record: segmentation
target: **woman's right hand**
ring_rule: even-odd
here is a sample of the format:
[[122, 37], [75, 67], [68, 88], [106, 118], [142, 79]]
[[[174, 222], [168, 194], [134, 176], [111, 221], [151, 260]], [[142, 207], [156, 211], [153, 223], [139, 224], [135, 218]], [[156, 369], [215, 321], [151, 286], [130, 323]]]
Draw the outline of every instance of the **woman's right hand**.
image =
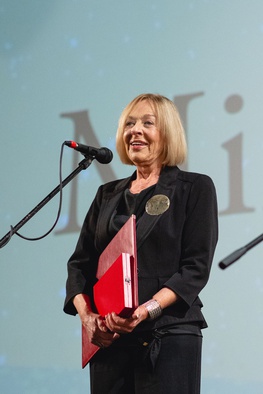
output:
[[121, 336], [117, 333], [112, 332], [106, 327], [104, 317], [90, 311], [83, 316], [82, 316], [81, 320], [84, 327], [87, 333], [90, 342], [99, 347], [104, 348], [109, 347], [114, 341]]
[[74, 305], [78, 313], [82, 323], [87, 333], [90, 342], [95, 345], [104, 348], [110, 346], [114, 341], [120, 337], [120, 335], [109, 330], [106, 326], [103, 317], [96, 313], [92, 312], [89, 297], [85, 294], [77, 294], [73, 300]]

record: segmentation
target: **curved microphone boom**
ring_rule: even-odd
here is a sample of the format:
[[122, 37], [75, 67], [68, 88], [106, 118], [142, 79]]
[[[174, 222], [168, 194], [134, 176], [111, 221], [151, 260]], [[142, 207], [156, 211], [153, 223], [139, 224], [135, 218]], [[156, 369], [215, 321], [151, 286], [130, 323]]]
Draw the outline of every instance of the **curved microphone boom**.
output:
[[113, 158], [113, 154], [111, 150], [105, 147], [99, 148], [97, 148], [80, 144], [74, 141], [65, 141], [65, 145], [78, 151], [84, 155], [90, 157], [94, 158], [99, 162], [103, 164], [107, 164], [111, 162]]

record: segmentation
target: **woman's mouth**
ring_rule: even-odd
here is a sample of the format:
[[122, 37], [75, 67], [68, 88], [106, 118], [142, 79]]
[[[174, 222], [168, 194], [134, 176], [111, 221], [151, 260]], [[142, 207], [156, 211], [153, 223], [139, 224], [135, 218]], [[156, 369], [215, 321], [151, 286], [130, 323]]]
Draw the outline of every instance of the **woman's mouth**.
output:
[[130, 143], [130, 147], [131, 146], [135, 148], [139, 147], [143, 147], [147, 145], [147, 143], [140, 141], [134, 141]]

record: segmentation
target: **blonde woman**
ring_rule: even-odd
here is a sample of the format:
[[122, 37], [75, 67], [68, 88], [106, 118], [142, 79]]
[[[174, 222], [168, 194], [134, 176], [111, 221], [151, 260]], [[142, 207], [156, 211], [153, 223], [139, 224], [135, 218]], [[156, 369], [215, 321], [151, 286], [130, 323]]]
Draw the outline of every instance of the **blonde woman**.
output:
[[[78, 313], [91, 342], [102, 348], [90, 361], [91, 394], [124, 394], [200, 394], [202, 331], [207, 325], [201, 311], [202, 303], [198, 295], [207, 283], [218, 235], [216, 192], [212, 180], [206, 175], [181, 171], [177, 166], [184, 161], [187, 151], [184, 130], [176, 107], [168, 98], [155, 94], [142, 94], [129, 103], [121, 115], [116, 138], [116, 145], [120, 158], [124, 164], [135, 166], [135, 170], [131, 176], [125, 179], [113, 181], [101, 186], [86, 216], [76, 248], [68, 263], [67, 295], [64, 308], [65, 312], [74, 315]], [[92, 292], [99, 255], [131, 215], [135, 213], [137, 222], [139, 305], [130, 319], [125, 319], [112, 312], [103, 319], [92, 307]]]

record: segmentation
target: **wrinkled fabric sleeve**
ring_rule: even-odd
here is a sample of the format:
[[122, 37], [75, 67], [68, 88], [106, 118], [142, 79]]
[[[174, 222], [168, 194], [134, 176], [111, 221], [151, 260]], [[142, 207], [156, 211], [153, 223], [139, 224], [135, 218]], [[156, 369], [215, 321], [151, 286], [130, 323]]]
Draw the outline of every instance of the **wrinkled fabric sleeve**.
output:
[[170, 279], [165, 282], [163, 286], [169, 288], [179, 295], [182, 300], [190, 307], [194, 302], [203, 288], [206, 284], [209, 278], [210, 271], [215, 249], [218, 238], [218, 214], [216, 193], [214, 185], [211, 179], [205, 175], [201, 175], [196, 178], [191, 187], [186, 207], [186, 217], [182, 235], [181, 255], [180, 268]]
[[73, 253], [67, 264], [68, 276], [66, 284], [66, 296], [64, 306], [64, 312], [75, 316], [77, 313], [76, 309], [73, 303], [73, 298], [78, 294], [85, 294], [92, 298], [92, 288], [96, 281], [96, 273], [99, 254], [95, 247], [95, 240], [96, 226], [99, 213], [101, 197], [101, 187], [100, 187], [95, 197], [85, 218], [74, 253]]

